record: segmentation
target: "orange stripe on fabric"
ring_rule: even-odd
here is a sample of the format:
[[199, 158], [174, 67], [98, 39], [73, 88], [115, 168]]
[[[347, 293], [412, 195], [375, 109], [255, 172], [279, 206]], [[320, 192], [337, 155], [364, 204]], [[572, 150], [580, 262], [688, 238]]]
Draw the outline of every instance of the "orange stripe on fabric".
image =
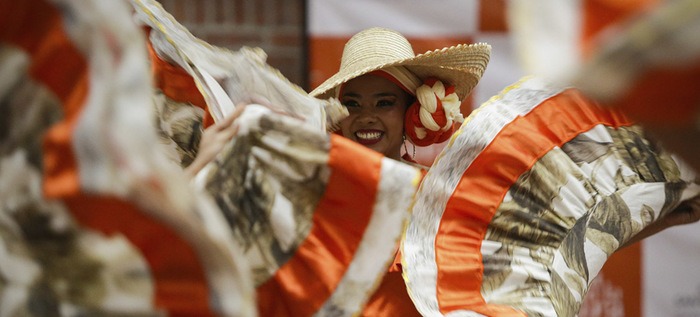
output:
[[587, 100], [577, 91], [567, 90], [543, 102], [524, 117], [519, 117], [503, 128], [497, 136], [482, 152], [467, 169], [447, 203], [435, 241], [436, 259], [438, 267], [437, 288], [438, 300], [441, 311], [447, 312], [459, 309], [468, 309], [490, 316], [523, 316], [523, 314], [508, 307], [486, 304], [480, 292], [483, 275], [481, 244], [493, 216], [510, 186], [539, 159], [553, 148], [562, 145], [581, 133], [589, 130], [598, 124], [604, 124], [616, 127], [630, 125], [630, 121], [618, 112], [597, 107]]
[[80, 185], [77, 162], [73, 152], [72, 143], [73, 132], [89, 90], [87, 61], [68, 38], [63, 29], [61, 21], [56, 21], [50, 32], [41, 38], [42, 44], [37, 47], [38, 51], [32, 54], [32, 65], [30, 71], [30, 75], [57, 95], [62, 102], [64, 117], [63, 121], [54, 125], [47, 130], [43, 138], [44, 164], [44, 180], [43, 187], [46, 197], [54, 197], [78, 192]]
[[26, 51], [30, 56], [31, 61], [29, 74], [35, 81], [42, 84], [56, 95], [62, 103], [64, 115], [64, 121], [51, 127], [44, 136], [44, 178], [43, 189], [46, 196], [50, 198], [65, 194], [76, 193], [79, 189], [79, 180], [76, 161], [70, 144], [74, 124], [88, 92], [87, 73], [87, 64], [85, 59], [69, 39], [63, 28], [62, 17], [56, 8], [44, 1], [36, 0], [10, 2], [3, 2], [4, 9], [0, 11], [0, 20], [2, 24], [1, 40], [11, 45], [15, 45]]
[[99, 231], [107, 235], [113, 235], [122, 234], [134, 245], [139, 249], [149, 265], [150, 270], [155, 282], [155, 306], [167, 310], [170, 316], [215, 316], [209, 306], [209, 291], [203, 269], [193, 248], [173, 230], [161, 224], [158, 220], [151, 217], [134, 205], [114, 197], [83, 195], [66, 197], [64, 201], [77, 221], [83, 225]]
[[205, 100], [198, 88], [193, 78], [183, 69], [177, 66], [173, 65], [159, 57], [152, 46], [151, 42], [147, 40], [147, 45], [151, 62], [151, 71], [154, 85], [163, 92], [164, 95], [177, 102], [186, 103], [190, 103], [204, 110], [203, 125], [205, 128], [214, 124], [214, 120], [209, 111]]
[[109, 234], [122, 233], [140, 250], [149, 263], [156, 285], [155, 301], [158, 306], [170, 311], [175, 315], [210, 315], [207, 284], [193, 250], [169, 228], [146, 216], [133, 206], [114, 198], [79, 195], [80, 187], [78, 169], [73, 151], [72, 134], [79, 115], [84, 108], [88, 89], [88, 66], [85, 58], [71, 41], [65, 32], [60, 12], [51, 4], [40, 0], [0, 1], [0, 40], [24, 49], [31, 57], [30, 76], [53, 92], [61, 100], [65, 119], [50, 128], [45, 134], [43, 146], [44, 158], [44, 196], [48, 199], [63, 199], [74, 217], [82, 224]]
[[[81, 83], [76, 92], [76, 82], [83, 82], [86, 75], [86, 63], [84, 58], [65, 33], [61, 16], [55, 7], [41, 0], [12, 1], [3, 1], [3, 10], [0, 10], [0, 41], [19, 47], [30, 55], [31, 62], [30, 75], [36, 80], [44, 84], [64, 103], [77, 99], [84, 99], [87, 83]], [[80, 105], [71, 104], [72, 107], [66, 107], [66, 117], [71, 118], [76, 115]]]
[[267, 281], [257, 288], [257, 297], [260, 316], [311, 316], [327, 301], [341, 280], [352, 260], [373, 212], [381, 169], [381, 155], [341, 136], [331, 135], [331, 147], [328, 165], [332, 170], [325, 193], [315, 210], [313, 218], [313, 226], [306, 240], [301, 243], [293, 257], [286, 263]]
[[406, 285], [400, 271], [395, 271], [386, 273], [376, 291], [370, 298], [364, 308], [360, 316], [366, 317], [389, 316], [412, 317], [420, 317], [421, 315], [417, 310], [408, 294]]

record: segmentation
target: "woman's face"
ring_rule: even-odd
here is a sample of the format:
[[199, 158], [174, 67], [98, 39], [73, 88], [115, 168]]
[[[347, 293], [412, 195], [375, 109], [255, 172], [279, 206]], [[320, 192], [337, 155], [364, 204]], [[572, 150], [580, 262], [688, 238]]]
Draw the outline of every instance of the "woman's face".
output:
[[344, 86], [340, 100], [349, 112], [349, 116], [339, 123], [343, 136], [396, 160], [400, 159], [400, 153], [403, 140], [404, 117], [409, 101], [413, 100], [409, 94], [387, 79], [373, 75], [363, 75], [347, 82]]

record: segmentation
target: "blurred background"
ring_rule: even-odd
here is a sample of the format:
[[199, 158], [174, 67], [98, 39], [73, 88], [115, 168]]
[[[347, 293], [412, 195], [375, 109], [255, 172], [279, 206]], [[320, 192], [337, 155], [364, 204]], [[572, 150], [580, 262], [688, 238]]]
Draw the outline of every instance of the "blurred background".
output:
[[268, 63], [279, 70], [294, 83], [308, 90], [306, 15], [307, 1], [301, 0], [159, 0], [164, 8], [197, 37], [211, 44], [236, 50], [243, 46], [260, 47], [268, 54]]
[[[160, 0], [164, 7], [196, 36], [211, 44], [236, 50], [243, 46], [261, 47], [268, 55], [268, 63], [279, 70], [294, 83], [309, 91], [337, 71], [344, 42], [355, 33], [367, 27], [380, 26], [392, 28], [406, 35], [413, 44], [416, 53], [461, 43], [486, 42], [493, 46], [490, 65], [470, 99], [463, 104], [463, 111], [470, 111], [525, 74], [514, 44], [510, 36], [508, 21], [508, 0], [442, 0], [438, 1], [390, 0]], [[700, 231], [697, 224], [670, 229], [640, 243], [624, 249], [612, 257], [594, 282], [581, 312], [580, 317], [657, 316], [689, 317], [700, 316], [700, 270], [695, 269], [700, 260]], [[605, 11], [613, 15], [622, 15], [629, 6], [653, 1], [607, 1], [614, 10]], [[597, 1], [579, 0], [581, 10], [589, 10]], [[579, 29], [587, 30], [601, 26], [588, 24]], [[563, 17], [572, 12], [560, 12]]]

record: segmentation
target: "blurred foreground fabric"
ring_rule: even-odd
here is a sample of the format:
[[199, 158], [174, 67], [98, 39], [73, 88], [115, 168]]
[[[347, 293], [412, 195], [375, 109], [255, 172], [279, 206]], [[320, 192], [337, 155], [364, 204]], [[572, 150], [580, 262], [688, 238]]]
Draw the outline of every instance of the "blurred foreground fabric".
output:
[[159, 315], [166, 311], [178, 315], [222, 313], [233, 316], [254, 316], [252, 283], [231, 239], [230, 229], [223, 225], [223, 218], [209, 198], [192, 190], [180, 168], [165, 157], [153, 127], [154, 117], [148, 62], [141, 30], [134, 24], [128, 3], [116, 1], [51, 1], [32, 0], [23, 2], [0, 1], [0, 35], [2, 80], [0, 86], [0, 105], [3, 114], [0, 181], [2, 200], [2, 294], [0, 315], [9, 316], [23, 315], [36, 316], [116, 314]]
[[554, 81], [572, 85], [582, 90], [584, 94], [605, 106], [619, 109], [642, 125], [663, 142], [664, 146], [677, 153], [696, 169], [700, 169], [700, 154], [696, 146], [700, 140], [698, 120], [700, 116], [700, 91], [697, 87], [700, 77], [700, 6], [696, 0], [640, 0], [619, 2], [602, 0], [579, 1], [569, 0], [555, 3], [548, 3], [528, 1], [514, 1], [510, 13], [510, 19], [522, 61], [528, 71], [547, 76]]

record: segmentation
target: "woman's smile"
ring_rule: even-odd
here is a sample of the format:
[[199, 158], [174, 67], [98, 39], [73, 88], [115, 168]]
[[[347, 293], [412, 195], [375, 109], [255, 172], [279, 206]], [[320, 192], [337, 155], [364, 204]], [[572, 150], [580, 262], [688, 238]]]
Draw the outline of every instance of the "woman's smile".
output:
[[357, 142], [366, 146], [372, 145], [378, 143], [382, 138], [384, 134], [382, 131], [378, 130], [362, 129], [364, 130], [359, 130], [354, 133]]

